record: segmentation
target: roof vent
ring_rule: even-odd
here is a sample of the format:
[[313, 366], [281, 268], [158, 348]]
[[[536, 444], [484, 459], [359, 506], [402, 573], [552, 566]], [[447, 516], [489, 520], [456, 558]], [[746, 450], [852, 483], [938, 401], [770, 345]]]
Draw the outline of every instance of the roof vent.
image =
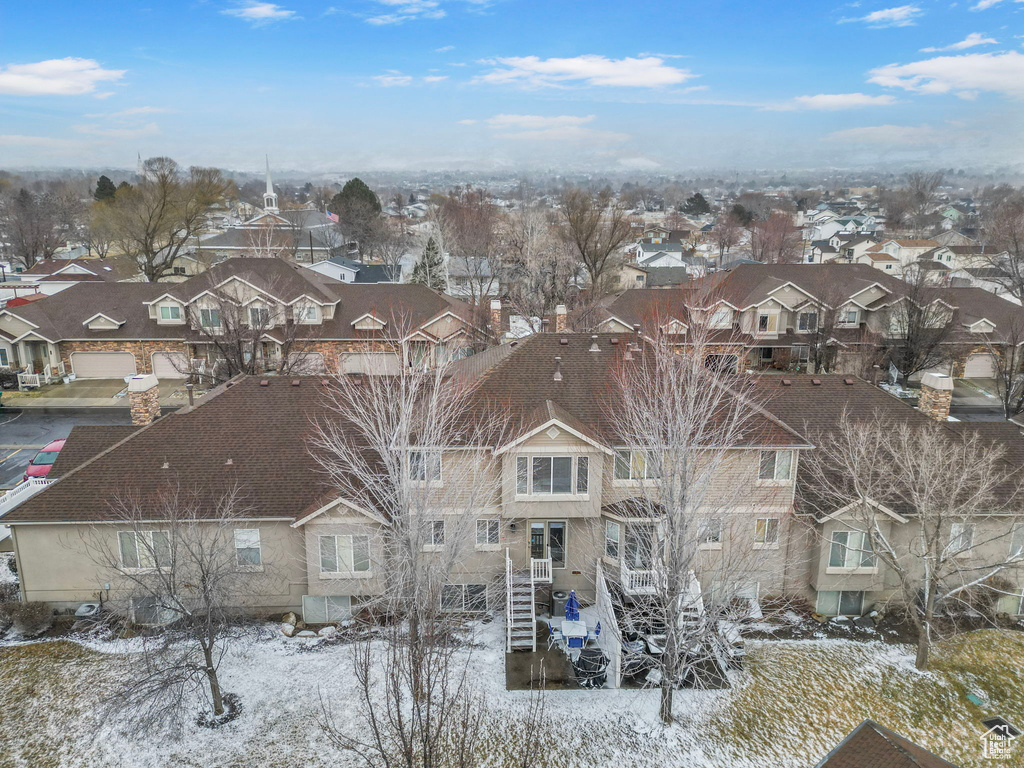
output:
[[854, 378], [848, 377], [844, 379], [844, 384], [849, 385], [853, 385], [855, 382]]
[[170, 468], [169, 462], [165, 460], [160, 468], [165, 470]]
[[792, 385], [792, 380], [787, 378], [783, 378], [781, 381], [781, 385], [787, 387]]
[[613, 346], [617, 346], [619, 343], [619, 339], [616, 337], [614, 337], [610, 339], [610, 344]]
[[600, 348], [598, 344], [598, 335], [592, 335], [591, 337], [592, 341], [591, 345], [589, 349], [590, 352], [601, 352]]
[[260, 380], [259, 385], [261, 387], [268, 387], [269, 385], [269, 380], [265, 379], [261, 379], [263, 380]]
[[292, 380], [291, 381], [291, 386], [296, 387], [300, 386], [302, 380], [298, 379], [294, 379]]
[[553, 376], [553, 381], [562, 381], [563, 377], [561, 369], [561, 357], [557, 356], [553, 359], [555, 359], [555, 370]]
[[233, 459], [229, 457], [225, 462], [225, 466], [233, 466]]
[[562, 346], [567, 346], [569, 342], [569, 338], [564, 337], [560, 338], [559, 343]]
[[822, 384], [822, 380], [818, 378], [814, 378], [810, 381], [812, 381], [812, 385], [816, 386], [820, 386]]

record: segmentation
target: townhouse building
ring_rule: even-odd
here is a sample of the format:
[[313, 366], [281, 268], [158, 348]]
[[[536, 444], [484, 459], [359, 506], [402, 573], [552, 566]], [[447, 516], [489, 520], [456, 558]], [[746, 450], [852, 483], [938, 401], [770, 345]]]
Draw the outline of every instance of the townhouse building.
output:
[[[0, 347], [11, 365], [31, 373], [72, 374], [80, 378], [118, 378], [153, 372], [158, 378], [180, 378], [213, 371], [224, 358], [224, 346], [217, 342], [233, 332], [250, 346], [245, 354], [257, 356], [263, 369], [299, 368], [306, 372], [356, 370], [372, 364], [388, 371], [412, 362], [431, 361], [439, 354], [464, 355], [483, 344], [487, 334], [466, 303], [415, 284], [347, 284], [277, 258], [259, 259], [229, 259], [181, 283], [111, 282], [84, 282], [45, 299], [0, 310]], [[378, 344], [372, 353], [365, 350], [368, 340]]]
[[[143, 533], [127, 528], [110, 506], [125, 487], [144, 500], [158, 497], [170, 482], [188, 482], [212, 499], [228, 485], [242, 486], [248, 503], [234, 539], [240, 564], [253, 571], [258, 590], [248, 608], [263, 615], [298, 609], [310, 624], [342, 618], [379, 591], [387, 563], [382, 544], [387, 523], [376, 511], [353, 504], [328, 483], [312, 452], [315, 419], [346, 418], [325, 408], [331, 380], [317, 377], [241, 377], [220, 387], [195, 405], [133, 429], [76, 427], [53, 471], [58, 480], [3, 517], [12, 530], [23, 598], [67, 608], [98, 599], [126, 613], [134, 610], [88, 554], [85, 541], [99, 539], [120, 553], [124, 567], [143, 568], [137, 535], [163, 536], [157, 519]], [[447, 527], [471, 523], [473, 549], [457, 563], [442, 597], [445, 607], [460, 611], [497, 610], [512, 600], [510, 572], [529, 573], [533, 601], [551, 602], [553, 592], [574, 589], [586, 604], [608, 588], [626, 600], [641, 600], [653, 593], [661, 511], [643, 491], [652, 465], [643, 459], [656, 447], [624, 444], [615, 427], [611, 381], [616, 369], [644, 351], [622, 334], [544, 333], [490, 349], [456, 364], [456, 374], [476, 383], [475, 397], [507, 404], [510, 430], [482, 445], [410, 447], [406, 463], [409, 481], [441, 486], [467, 476], [456, 469], [472, 449], [493, 456], [492, 476], [477, 479], [496, 489], [465, 521], [440, 508], [431, 522], [432, 535], [443, 543]], [[855, 376], [752, 376], [748, 388], [759, 404], [748, 431], [725, 447], [729, 458], [712, 484], [730, 504], [716, 513], [721, 524], [706, 533], [694, 575], [704, 593], [725, 600], [805, 599], [826, 615], [857, 615], [896, 592], [893, 576], [873, 560], [850, 559], [860, 548], [847, 511], [806, 507], [801, 496], [801, 459], [848, 413], [930, 426], [933, 417], [950, 436], [972, 429], [1008, 449], [1007, 461], [1021, 461], [1024, 443], [1016, 426], [947, 423], [941, 404], [918, 411]], [[723, 593], [699, 564], [729, 557], [732, 549], [753, 548], [761, 557], [744, 582]], [[913, 516], [881, 511], [893, 539], [909, 545], [916, 533]], [[985, 529], [1000, 523], [986, 520], [969, 530], [992, 547], [1024, 546], [1024, 527], [1011, 541]], [[1022, 583], [1017, 579], [999, 604], [1004, 613], [1019, 614]], [[139, 397], [156, 382], [139, 381]]]

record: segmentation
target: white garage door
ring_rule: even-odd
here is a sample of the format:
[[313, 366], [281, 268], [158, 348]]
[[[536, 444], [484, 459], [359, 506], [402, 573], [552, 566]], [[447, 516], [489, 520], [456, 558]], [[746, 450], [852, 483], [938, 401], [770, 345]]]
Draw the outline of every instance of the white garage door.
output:
[[137, 374], [134, 354], [129, 352], [73, 352], [71, 356], [72, 369], [78, 378], [121, 378]]
[[996, 363], [993, 355], [988, 353], [970, 355], [965, 363], [964, 378], [995, 378], [997, 374], [996, 371]]
[[322, 353], [302, 352], [289, 354], [289, 373], [309, 375], [326, 373], [326, 365]]
[[189, 374], [189, 362], [185, 355], [180, 353], [157, 352], [152, 354], [152, 370], [158, 379], [172, 379], [187, 378]]
[[341, 356], [341, 373], [365, 373], [371, 375], [391, 375], [400, 373], [401, 367], [399, 356], [395, 353], [354, 353]]

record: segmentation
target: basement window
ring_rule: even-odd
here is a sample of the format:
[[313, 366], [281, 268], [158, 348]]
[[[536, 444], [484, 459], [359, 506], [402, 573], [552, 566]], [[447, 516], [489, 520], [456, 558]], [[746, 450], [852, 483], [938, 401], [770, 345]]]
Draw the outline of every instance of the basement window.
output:
[[982, 720], [982, 724], [989, 730], [996, 729], [1002, 735], [1007, 738], [1012, 739], [1019, 737], [1023, 732], [1001, 717], [996, 716]]

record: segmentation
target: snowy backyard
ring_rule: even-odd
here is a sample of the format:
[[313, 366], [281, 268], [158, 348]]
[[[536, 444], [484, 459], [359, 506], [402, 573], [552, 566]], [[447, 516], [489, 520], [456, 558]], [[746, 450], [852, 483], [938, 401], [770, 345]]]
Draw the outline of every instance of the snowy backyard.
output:
[[[656, 692], [634, 690], [559, 690], [544, 693], [543, 766], [669, 765], [732, 768], [758, 767], [809, 768], [865, 717], [873, 718], [966, 768], [982, 767], [980, 717], [995, 713], [1014, 721], [1024, 720], [1024, 634], [992, 631], [971, 633], [938, 647], [932, 672], [916, 672], [910, 646], [841, 640], [749, 641], [747, 670], [730, 674], [733, 688], [723, 691], [681, 691], [675, 702], [679, 723], [667, 729], [658, 723]], [[123, 660], [137, 641], [72, 638], [0, 645], [0, 690], [4, 691], [0, 731], [5, 766], [217, 766], [272, 765], [340, 766], [361, 764], [353, 755], [336, 751], [320, 728], [321, 697], [342, 729], [361, 729], [350, 645], [334, 640], [286, 638], [270, 624], [254, 638], [234, 643], [221, 668], [225, 689], [240, 695], [244, 711], [238, 719], [214, 731], [190, 724], [174, 741], [153, 733], [150, 742], [121, 736], [116, 722], [99, 723], [100, 699], [124, 671]], [[490, 721], [487, 751], [494, 766], [510, 765], [517, 726], [531, 702], [531, 693], [505, 691], [502, 623], [474, 624], [466, 650], [472, 678], [483, 696]], [[982, 709], [968, 701], [967, 694], [981, 691], [991, 703]]]

